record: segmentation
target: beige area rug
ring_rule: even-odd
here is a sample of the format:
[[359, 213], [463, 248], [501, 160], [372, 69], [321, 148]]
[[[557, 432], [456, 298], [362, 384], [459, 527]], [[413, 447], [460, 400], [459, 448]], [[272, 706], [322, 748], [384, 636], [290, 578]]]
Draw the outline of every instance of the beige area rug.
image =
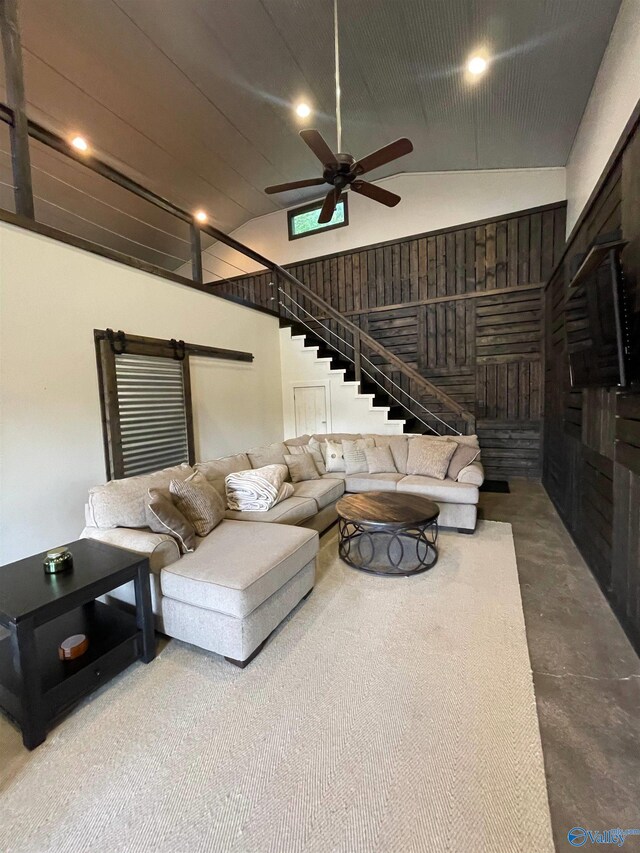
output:
[[463, 851], [467, 853], [551, 853], [553, 849], [540, 740], [510, 525], [482, 522], [476, 535], [441, 534], [441, 559], [432, 571], [408, 579], [370, 576], [353, 570], [338, 561], [335, 530], [323, 539], [316, 590], [282, 627], [252, 665], [242, 672], [215, 656], [172, 640], [151, 665], [135, 665], [61, 723], [33, 754], [23, 750], [17, 732], [0, 717], [0, 851], [99, 853], [199, 853], [205, 851], [250, 853]]

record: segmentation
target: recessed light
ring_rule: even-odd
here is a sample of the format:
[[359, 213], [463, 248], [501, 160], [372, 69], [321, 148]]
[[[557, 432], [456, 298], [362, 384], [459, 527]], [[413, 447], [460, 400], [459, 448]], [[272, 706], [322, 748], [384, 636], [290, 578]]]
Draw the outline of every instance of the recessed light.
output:
[[194, 217], [197, 221], [202, 223], [206, 223], [208, 219], [206, 212], [202, 210], [199, 210], [195, 212]]
[[79, 151], [84, 152], [88, 152], [89, 148], [88, 142], [81, 136], [77, 135], [71, 139], [71, 145]]
[[486, 70], [488, 63], [486, 59], [482, 56], [476, 55], [471, 58], [468, 62], [467, 66], [467, 70], [472, 74], [476, 76], [482, 74]]
[[301, 118], [306, 118], [310, 116], [311, 112], [311, 108], [308, 104], [304, 103], [299, 103], [295, 109], [296, 114]]

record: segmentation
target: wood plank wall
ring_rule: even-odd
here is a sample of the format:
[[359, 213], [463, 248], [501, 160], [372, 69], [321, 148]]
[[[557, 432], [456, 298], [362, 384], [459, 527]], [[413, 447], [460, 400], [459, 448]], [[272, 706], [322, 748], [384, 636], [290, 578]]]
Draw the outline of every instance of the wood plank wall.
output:
[[[537, 477], [541, 475], [541, 426], [543, 399], [542, 339], [543, 287], [564, 247], [566, 204], [557, 203], [506, 216], [288, 265], [288, 270], [346, 316], [476, 415], [488, 477], [501, 478], [517, 475]], [[223, 292], [270, 307], [269, 275], [263, 274], [232, 279]]]
[[549, 282], [545, 303], [545, 401], [543, 482], [556, 507], [633, 642], [640, 652], [640, 387], [624, 393], [603, 389], [575, 391], [570, 388], [567, 343], [575, 330], [574, 309], [567, 303], [571, 258], [584, 250], [595, 236], [622, 228], [623, 237], [630, 241], [621, 256], [636, 346], [640, 337], [640, 133], [636, 128], [614, 164], [568, 248], [564, 260]]

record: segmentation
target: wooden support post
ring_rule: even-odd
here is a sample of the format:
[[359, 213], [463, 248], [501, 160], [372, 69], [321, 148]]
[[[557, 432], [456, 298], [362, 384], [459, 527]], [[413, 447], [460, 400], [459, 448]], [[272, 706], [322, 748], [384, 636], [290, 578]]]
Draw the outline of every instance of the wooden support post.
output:
[[28, 136], [28, 124], [26, 114], [23, 68], [16, 0], [0, 0], [0, 27], [5, 68], [6, 88], [8, 104], [13, 113], [13, 120], [10, 126], [11, 155], [16, 209], [16, 213], [34, 220], [34, 208]]
[[192, 223], [190, 226], [191, 246], [192, 280], [199, 284], [203, 283], [202, 253], [201, 242], [201, 236], [199, 228]]
[[361, 382], [361, 338], [359, 332], [353, 332], [354, 361], [355, 381], [359, 383]]

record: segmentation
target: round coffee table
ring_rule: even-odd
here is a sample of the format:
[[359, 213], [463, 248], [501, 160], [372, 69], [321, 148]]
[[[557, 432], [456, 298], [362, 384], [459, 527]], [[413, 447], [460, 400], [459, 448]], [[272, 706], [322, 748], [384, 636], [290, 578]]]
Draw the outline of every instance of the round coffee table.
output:
[[372, 574], [406, 576], [423, 572], [435, 565], [438, 557], [437, 545], [439, 506], [427, 498], [412, 494], [392, 492], [370, 492], [368, 493], [347, 495], [338, 500], [336, 507], [339, 517], [339, 556], [352, 567]]

